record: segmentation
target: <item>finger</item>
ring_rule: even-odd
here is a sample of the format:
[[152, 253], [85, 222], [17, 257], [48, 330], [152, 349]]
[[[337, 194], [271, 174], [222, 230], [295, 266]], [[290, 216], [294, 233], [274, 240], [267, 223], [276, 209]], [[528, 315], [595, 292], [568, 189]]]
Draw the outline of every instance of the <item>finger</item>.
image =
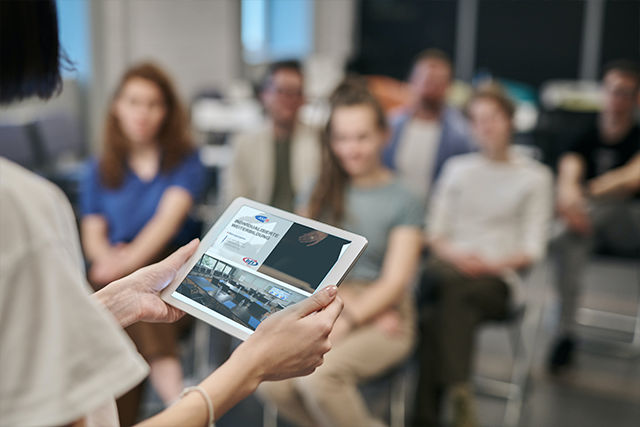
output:
[[304, 317], [310, 314], [318, 311], [326, 307], [336, 298], [337, 292], [337, 287], [332, 285], [331, 285], [314, 294], [305, 300], [294, 305], [292, 307], [297, 313], [298, 317]]
[[343, 309], [344, 305], [340, 298], [336, 298], [320, 313], [318, 313], [318, 316], [322, 316], [328, 318], [332, 325], [337, 320], [341, 313]]

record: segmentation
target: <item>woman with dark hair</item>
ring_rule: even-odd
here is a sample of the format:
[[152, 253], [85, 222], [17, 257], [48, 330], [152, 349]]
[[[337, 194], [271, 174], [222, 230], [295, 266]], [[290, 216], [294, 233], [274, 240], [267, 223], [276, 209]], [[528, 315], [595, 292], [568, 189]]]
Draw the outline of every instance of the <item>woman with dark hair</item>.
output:
[[[118, 424], [114, 399], [141, 381], [147, 373], [147, 368], [121, 329], [138, 321], [175, 322], [185, 313], [164, 303], [158, 295], [198, 247], [196, 239], [164, 260], [107, 285], [91, 296], [85, 279], [76, 227], [71, 206], [59, 188], [12, 162], [0, 157], [0, 323], [0, 425], [114, 426]], [[333, 285], [265, 320], [250, 338], [237, 348], [227, 361], [198, 385], [184, 390], [179, 402], [144, 423], [145, 426], [209, 426], [235, 404], [252, 393], [261, 381], [274, 381], [310, 373], [322, 363], [322, 356], [330, 349], [329, 332], [342, 307]], [[0, 1], [0, 103], [6, 104], [32, 96], [47, 99], [60, 88], [58, 33], [55, 1]]]
[[[170, 79], [164, 71], [152, 63], [142, 63], [131, 68], [123, 75], [109, 108], [106, 124], [103, 151], [98, 159], [90, 163], [81, 193], [82, 218], [81, 222], [82, 240], [85, 255], [90, 264], [88, 275], [90, 282], [97, 289], [161, 258], [199, 235], [197, 223], [188, 216], [204, 185], [204, 169], [190, 140], [186, 115]], [[177, 399], [183, 387], [182, 369], [177, 354], [178, 329], [176, 325], [137, 323], [126, 330], [151, 368], [150, 380], [166, 406]], [[134, 424], [142, 389], [138, 387], [119, 401], [121, 421], [124, 426]]]
[[388, 130], [383, 110], [360, 82], [346, 82], [337, 88], [331, 99], [332, 109], [323, 144], [324, 155], [321, 175], [309, 201], [307, 211], [310, 217], [331, 223], [366, 237], [370, 244], [341, 287], [340, 294], [346, 305], [331, 335], [335, 347], [325, 356], [325, 363], [311, 376], [291, 381], [263, 384], [260, 389], [262, 395], [276, 404], [280, 413], [299, 426], [377, 426], [383, 421], [373, 419], [358, 389], [358, 384], [378, 376], [402, 362], [410, 354], [415, 342], [415, 319], [410, 287], [413, 282], [421, 249], [423, 213], [420, 201], [400, 184], [383, 164], [381, 155], [388, 137]]
[[471, 427], [477, 425], [470, 382], [474, 335], [479, 325], [489, 320], [502, 320], [508, 313], [510, 303], [519, 300], [517, 272], [530, 266], [544, 255], [547, 241], [547, 227], [551, 214], [552, 176], [550, 170], [536, 161], [519, 154], [512, 149], [514, 105], [499, 87], [489, 86], [477, 91], [470, 99], [467, 110], [474, 136], [481, 152], [457, 156], [447, 161], [433, 197], [427, 220], [427, 238], [433, 257], [427, 264], [425, 271], [427, 282], [431, 284], [435, 302], [421, 317], [420, 376], [417, 392], [415, 426], [438, 426], [441, 398], [447, 392], [451, 396], [455, 427]]

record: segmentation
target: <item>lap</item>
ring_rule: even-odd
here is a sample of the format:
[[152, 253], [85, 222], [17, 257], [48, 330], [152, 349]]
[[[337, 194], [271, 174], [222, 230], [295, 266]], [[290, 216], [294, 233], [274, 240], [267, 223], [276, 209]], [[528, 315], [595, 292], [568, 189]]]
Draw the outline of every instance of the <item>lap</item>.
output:
[[399, 364], [409, 356], [415, 345], [415, 325], [407, 325], [401, 333], [392, 336], [380, 330], [374, 325], [368, 325], [358, 329], [347, 336], [341, 342], [337, 343], [331, 351], [325, 355], [325, 361], [312, 376], [319, 377], [330, 377], [339, 378], [350, 381], [363, 382], [381, 375]]

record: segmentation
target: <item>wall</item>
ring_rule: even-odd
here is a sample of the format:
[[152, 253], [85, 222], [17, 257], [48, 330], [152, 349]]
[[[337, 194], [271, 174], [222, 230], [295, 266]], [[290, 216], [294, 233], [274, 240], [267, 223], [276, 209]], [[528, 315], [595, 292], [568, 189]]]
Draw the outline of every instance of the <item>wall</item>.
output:
[[[117, 1], [91, 1], [91, 27], [93, 60], [89, 102], [90, 110], [89, 125], [93, 151], [97, 150], [99, 146], [106, 106], [121, 75], [128, 65], [146, 59], [156, 60], [167, 68], [179, 83], [179, 89], [186, 102], [203, 89], [224, 87], [232, 80], [248, 73], [242, 67], [240, 32], [240, 1], [232, 0], [188, 1], [166, 0], [121, 0]], [[357, 0], [315, 0], [314, 23], [315, 52], [329, 57], [339, 63], [345, 63], [354, 52], [354, 39], [357, 17]]]
[[355, 49], [355, 37], [357, 25], [357, 0], [315, 0], [315, 49], [317, 54], [326, 55], [337, 61], [347, 61], [351, 56]]
[[359, 0], [357, 15], [361, 22], [356, 38], [360, 47], [356, 56], [357, 71], [368, 74], [384, 74], [399, 78], [405, 78], [413, 55], [428, 47], [439, 47], [452, 55], [459, 67], [457, 77], [469, 81], [477, 68], [486, 67], [497, 76], [527, 83], [536, 87], [550, 78], [593, 79], [599, 77], [604, 63], [615, 58], [640, 59], [640, 1], [590, 0], [556, 1], [526, 0], [456, 0], [434, 1], [406, 0]]

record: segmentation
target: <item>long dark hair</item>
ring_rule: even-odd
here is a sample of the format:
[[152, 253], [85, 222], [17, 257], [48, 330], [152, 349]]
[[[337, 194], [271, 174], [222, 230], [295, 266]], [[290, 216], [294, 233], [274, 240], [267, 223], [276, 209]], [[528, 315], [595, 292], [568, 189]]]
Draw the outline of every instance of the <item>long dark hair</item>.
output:
[[51, 0], [41, 1], [0, 1], [0, 104], [6, 104], [33, 96], [46, 99], [58, 93], [62, 87], [62, 80], [60, 72], [60, 64], [70, 64], [59, 46], [57, 12], [55, 1]]
[[374, 110], [377, 127], [382, 130], [387, 130], [387, 121], [383, 110], [379, 103], [368, 90], [363, 80], [351, 77], [340, 84], [330, 97], [331, 110], [328, 122], [322, 137], [322, 166], [320, 175], [309, 202], [308, 210], [311, 218], [326, 220], [338, 225], [345, 217], [345, 191], [348, 181], [348, 176], [331, 148], [332, 122], [334, 113], [338, 108], [364, 105]]
[[176, 167], [193, 148], [189, 132], [187, 116], [173, 83], [169, 76], [157, 65], [146, 62], [132, 67], [124, 74], [112, 99], [107, 117], [104, 136], [103, 150], [100, 160], [100, 172], [103, 183], [109, 188], [118, 188], [122, 183], [126, 170], [126, 160], [130, 150], [130, 143], [122, 131], [114, 110], [114, 106], [124, 87], [129, 81], [135, 78], [140, 78], [154, 83], [162, 92], [166, 109], [166, 114], [158, 132], [157, 138], [162, 155], [161, 160], [161, 171], [166, 172]]

